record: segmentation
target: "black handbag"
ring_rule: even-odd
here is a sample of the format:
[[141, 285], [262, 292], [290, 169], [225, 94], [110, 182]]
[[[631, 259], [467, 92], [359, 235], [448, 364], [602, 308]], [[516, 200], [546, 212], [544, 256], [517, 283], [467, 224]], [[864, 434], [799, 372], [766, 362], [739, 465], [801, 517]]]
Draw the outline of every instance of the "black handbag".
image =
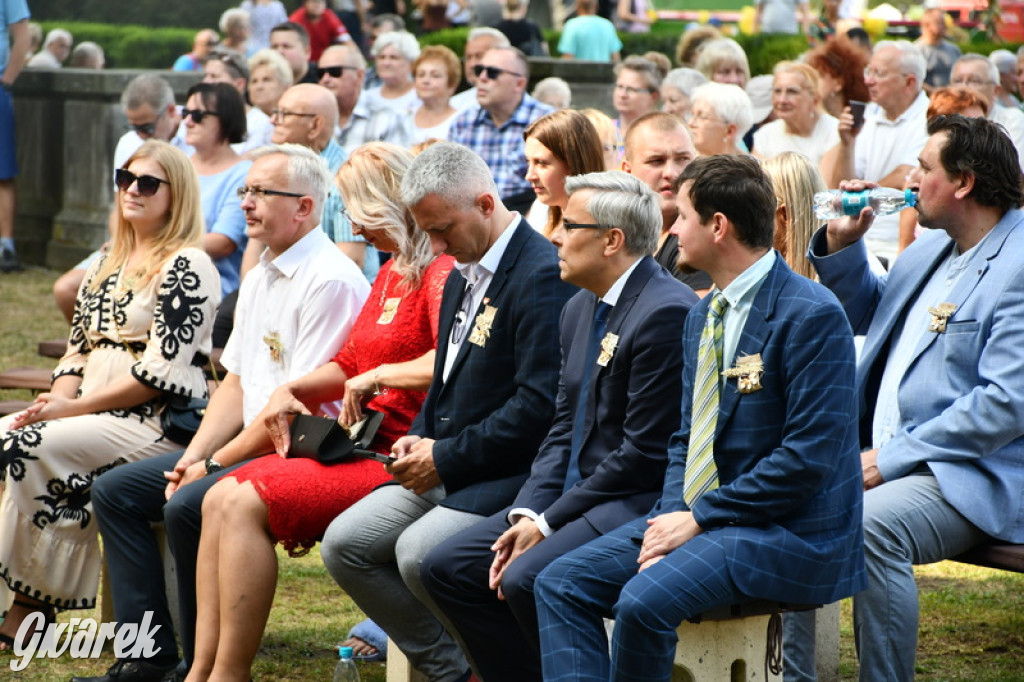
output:
[[352, 458], [356, 449], [367, 449], [375, 436], [383, 417], [383, 413], [371, 410], [364, 410], [364, 420], [353, 426], [354, 433], [350, 436], [349, 430], [339, 424], [336, 419], [300, 414], [294, 417], [290, 428], [291, 444], [288, 455], [291, 458], [311, 458], [325, 465], [339, 464]]
[[191, 442], [197, 431], [206, 409], [209, 400], [201, 398], [187, 398], [183, 396], [175, 395], [168, 399], [160, 418], [161, 429], [166, 437], [176, 443], [183, 445], [187, 445]]

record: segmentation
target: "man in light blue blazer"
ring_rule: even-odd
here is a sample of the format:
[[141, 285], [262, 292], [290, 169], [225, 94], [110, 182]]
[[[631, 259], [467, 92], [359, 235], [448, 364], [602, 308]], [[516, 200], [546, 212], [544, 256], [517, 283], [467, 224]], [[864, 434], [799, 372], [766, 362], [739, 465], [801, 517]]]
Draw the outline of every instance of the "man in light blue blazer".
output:
[[[860, 509], [862, 496], [857, 451], [852, 334], [837, 300], [825, 288], [792, 272], [772, 247], [776, 199], [770, 181], [754, 158], [721, 154], [694, 160], [677, 179], [679, 217], [673, 229], [687, 263], [708, 273], [716, 287], [688, 314], [683, 333], [682, 423], [668, 443], [668, 466], [661, 498], [652, 511], [556, 560], [539, 574], [535, 584], [544, 681], [607, 680], [668, 681], [671, 677], [679, 622], [711, 608], [757, 599], [812, 603], [832, 602], [861, 590], [864, 582]], [[611, 662], [602, 617], [616, 618]]]
[[[864, 488], [864, 528], [869, 587], [854, 599], [855, 632], [860, 660], [860, 681], [913, 680], [918, 616], [917, 593], [912, 566], [946, 559], [993, 538], [1024, 543], [1024, 213], [1017, 208], [1024, 202], [1017, 152], [1003, 129], [987, 120], [940, 116], [929, 121], [929, 136], [911, 180], [918, 189], [918, 221], [929, 230], [906, 249], [886, 278], [870, 273], [861, 237], [873, 218], [867, 209], [858, 217], [833, 221], [813, 237], [809, 254], [823, 281], [840, 297], [855, 332], [867, 334], [857, 373]], [[864, 187], [860, 182], [844, 186], [852, 191]]]

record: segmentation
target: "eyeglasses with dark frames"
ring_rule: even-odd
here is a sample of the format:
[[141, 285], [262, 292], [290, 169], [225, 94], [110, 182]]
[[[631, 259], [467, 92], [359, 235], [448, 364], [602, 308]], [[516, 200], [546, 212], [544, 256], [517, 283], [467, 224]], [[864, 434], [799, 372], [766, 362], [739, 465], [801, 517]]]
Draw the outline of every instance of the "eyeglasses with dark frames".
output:
[[273, 108], [271, 111], [271, 118], [282, 118], [289, 116], [310, 117], [314, 117], [318, 114], [312, 113], [300, 113], [278, 108]]
[[523, 77], [523, 74], [518, 73], [497, 67], [478, 64], [473, 67], [473, 72], [478, 78], [485, 73], [486, 73], [488, 80], [496, 80], [503, 74], [508, 74], [517, 77]]
[[206, 116], [216, 116], [218, 112], [209, 110], [189, 109], [182, 109], [182, 119], [189, 118], [197, 125], [201, 124], [203, 120]]
[[317, 67], [317, 76], [318, 80], [322, 79], [325, 75], [329, 75], [334, 78], [340, 78], [345, 70], [358, 71], [357, 67], [345, 65], [339, 65], [337, 66]]
[[255, 187], [243, 186], [236, 189], [236, 195], [241, 200], [245, 200], [246, 196], [250, 194], [257, 200], [263, 200], [267, 196], [276, 196], [300, 198], [308, 195], [298, 193], [261, 188]]
[[126, 169], [117, 169], [115, 172], [115, 184], [122, 191], [126, 191], [134, 184], [136, 184], [138, 194], [144, 197], [150, 197], [156, 194], [161, 184], [170, 184], [169, 181], [149, 175], [137, 175]]
[[565, 221], [563, 221], [562, 226], [565, 231], [569, 231], [579, 229], [609, 229], [615, 227], [615, 226], [605, 224], [587, 223], [576, 223]]

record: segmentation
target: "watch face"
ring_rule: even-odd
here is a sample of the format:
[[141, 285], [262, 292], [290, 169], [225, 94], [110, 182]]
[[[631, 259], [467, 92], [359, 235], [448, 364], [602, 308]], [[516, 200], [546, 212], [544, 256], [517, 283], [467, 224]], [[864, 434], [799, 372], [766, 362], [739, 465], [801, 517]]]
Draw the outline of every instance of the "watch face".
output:
[[211, 459], [207, 459], [205, 463], [206, 473], [209, 475], [221, 471], [223, 468], [223, 466]]

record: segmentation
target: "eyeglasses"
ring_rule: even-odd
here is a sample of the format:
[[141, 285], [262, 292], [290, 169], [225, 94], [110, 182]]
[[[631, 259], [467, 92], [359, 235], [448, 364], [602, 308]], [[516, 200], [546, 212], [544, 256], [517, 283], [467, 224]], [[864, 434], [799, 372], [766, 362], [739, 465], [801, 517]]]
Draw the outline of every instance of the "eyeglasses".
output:
[[[864, 79], [871, 77], [877, 80], [882, 80], [888, 77], [893, 72], [874, 69], [870, 67], [865, 67], [863, 74]], [[900, 75], [906, 75], [901, 72]]]
[[478, 78], [486, 73], [488, 80], [496, 80], [503, 74], [508, 74], [517, 77], [523, 77], [522, 74], [503, 69], [499, 67], [482, 65], [478, 64], [473, 67], [473, 72]]
[[251, 194], [256, 200], [264, 200], [266, 196], [278, 196], [300, 198], [306, 196], [305, 194], [283, 191], [267, 189], [256, 187], [243, 186], [236, 189], [236, 194], [239, 199], [244, 201], [247, 195]]
[[271, 109], [271, 119], [277, 118], [282, 119], [287, 116], [314, 117], [318, 114], [310, 113], [303, 113], [290, 111], [278, 108]]
[[318, 80], [322, 79], [325, 75], [329, 75], [334, 78], [340, 78], [346, 70], [358, 71], [358, 67], [343, 65], [336, 66], [318, 67], [317, 70], [317, 74]]
[[191, 118], [192, 122], [198, 125], [202, 123], [203, 119], [207, 116], [216, 116], [217, 112], [209, 110], [187, 109], [182, 109], [182, 113], [183, 119]]
[[958, 85], [972, 87], [982, 86], [992, 84], [992, 81], [975, 77], [955, 77], [950, 80], [950, 85]]
[[136, 184], [138, 194], [144, 197], [150, 197], [156, 194], [161, 184], [170, 184], [168, 181], [151, 175], [137, 175], [126, 169], [117, 169], [115, 172], [115, 184], [122, 191], [126, 191], [134, 184]]
[[617, 84], [616, 84], [614, 88], [616, 92], [623, 92], [630, 95], [634, 95], [644, 93], [653, 93], [655, 90], [651, 88], [638, 88]]
[[709, 114], [703, 113], [698, 113], [688, 112], [684, 117], [684, 119], [687, 124], [692, 124], [696, 122], [704, 123], [711, 122], [725, 123], [720, 119], [716, 118]]
[[563, 221], [562, 226], [565, 231], [577, 230], [578, 229], [609, 229], [615, 226], [610, 225], [591, 223], [576, 223], [565, 221]]

